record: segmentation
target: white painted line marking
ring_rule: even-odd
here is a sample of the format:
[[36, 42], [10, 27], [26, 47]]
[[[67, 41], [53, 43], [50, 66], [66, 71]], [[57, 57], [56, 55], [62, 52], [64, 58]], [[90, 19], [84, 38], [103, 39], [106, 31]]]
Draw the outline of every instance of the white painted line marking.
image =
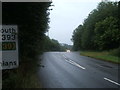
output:
[[106, 80], [110, 82], [120, 86], [120, 84], [107, 78], [103, 78]]
[[63, 56], [67, 62], [78, 67], [82, 69], [86, 69], [85, 68], [73, 61], [69, 59], [67, 61], [67, 58], [64, 54]]
[[70, 63], [82, 69], [86, 69], [85, 68], [75, 62], [70, 60], [71, 61], [67, 61]]

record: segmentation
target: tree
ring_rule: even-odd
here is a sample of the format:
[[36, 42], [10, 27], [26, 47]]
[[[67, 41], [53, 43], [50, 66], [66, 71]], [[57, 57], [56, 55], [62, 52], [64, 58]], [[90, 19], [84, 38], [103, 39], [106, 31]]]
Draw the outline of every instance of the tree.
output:
[[103, 49], [101, 50], [106, 49], [111, 49], [119, 47], [120, 43], [119, 44], [120, 38], [120, 30], [118, 28], [118, 19], [117, 19], [113, 17], [109, 17], [104, 20], [97, 23], [96, 22], [96, 26], [95, 30], [96, 36], [95, 41], [99, 47], [99, 49]]
[[44, 41], [44, 51], [65, 51], [65, 48], [61, 45], [60, 44], [57, 40], [53, 39], [51, 39], [47, 36], [45, 36]]
[[36, 57], [37, 54], [43, 51], [43, 47], [44, 45], [43, 41], [45, 34], [45, 33], [49, 27], [48, 28], [49, 18], [49, 14], [48, 9], [51, 5], [51, 2], [38, 2], [40, 3], [32, 2], [21, 2], [17, 3], [11, 2], [9, 3], [6, 2], [2, 3], [2, 23], [6, 25], [6, 24], [13, 25], [18, 25], [19, 33], [19, 45], [20, 57], [29, 57], [33, 58]]
[[73, 50], [77, 50], [75, 51], [82, 49], [81, 43], [81, 39], [83, 30], [83, 26], [81, 25], [79, 25], [74, 31], [73, 33], [72, 40], [74, 44], [73, 46]]
[[118, 9], [119, 11], [118, 2], [111, 2], [107, 1], [103, 1], [98, 4], [97, 8], [92, 11], [91, 12], [88, 16], [84, 21], [83, 26], [82, 24], [82, 28], [78, 26], [74, 31], [73, 33], [72, 40], [74, 44], [74, 46], [73, 46], [75, 50], [83, 49], [86, 50], [95, 50], [102, 49], [100, 50], [104, 49], [109, 50], [107, 49], [117, 48], [119, 45], [119, 40], [120, 34], [119, 34], [120, 32], [118, 24], [120, 22], [119, 18]]

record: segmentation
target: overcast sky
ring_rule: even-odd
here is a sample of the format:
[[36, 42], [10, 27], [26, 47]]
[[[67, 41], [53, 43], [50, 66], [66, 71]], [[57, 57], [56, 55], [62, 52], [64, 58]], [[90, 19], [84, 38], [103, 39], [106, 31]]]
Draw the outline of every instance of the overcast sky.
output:
[[94, 9], [96, 8], [98, 4], [101, 0], [51, 0], [53, 1], [53, 5], [54, 5], [56, 6], [52, 7], [53, 9], [54, 10], [50, 11], [50, 22], [49, 27], [50, 25], [49, 34], [50, 38], [56, 39], [57, 40], [61, 43], [72, 44], [72, 41], [70, 39], [72, 38], [72, 34], [76, 27], [77, 29], [78, 25], [82, 24], [85, 18], [87, 18], [88, 14]]

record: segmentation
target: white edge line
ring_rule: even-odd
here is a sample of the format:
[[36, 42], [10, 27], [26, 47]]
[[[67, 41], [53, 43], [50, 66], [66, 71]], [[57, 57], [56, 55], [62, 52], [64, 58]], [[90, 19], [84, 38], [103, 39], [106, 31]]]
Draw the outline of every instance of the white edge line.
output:
[[120, 84], [107, 78], [103, 78], [106, 80], [110, 82], [120, 86]]

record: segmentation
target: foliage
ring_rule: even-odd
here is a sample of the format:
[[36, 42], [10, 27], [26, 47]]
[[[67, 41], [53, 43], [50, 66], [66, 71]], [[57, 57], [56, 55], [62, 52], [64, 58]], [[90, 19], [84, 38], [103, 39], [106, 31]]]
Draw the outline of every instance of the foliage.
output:
[[74, 42], [74, 46], [73, 49], [76, 50], [80, 50], [81, 48], [81, 39], [83, 31], [83, 26], [81, 25], [79, 26], [77, 26], [79, 27], [75, 29], [73, 33], [72, 40]]
[[119, 25], [118, 23], [120, 22], [118, 13], [119, 7], [117, 6], [119, 6], [118, 2], [103, 1], [99, 3], [96, 9], [93, 10], [84, 21], [83, 25], [79, 25], [74, 31], [73, 33], [72, 40], [74, 44], [74, 50], [107, 50], [117, 48], [120, 46], [120, 32]]
[[60, 44], [57, 40], [53, 39], [51, 39], [47, 36], [45, 36], [44, 41], [44, 50], [47, 51], [65, 51], [65, 48], [61, 45]]
[[2, 14], [3, 18], [2, 23], [5, 24], [14, 25], [18, 25], [19, 32], [18, 36], [19, 34], [19, 44], [20, 50], [19, 48], [20, 53], [20, 57], [24, 56], [34, 58], [38, 53], [43, 51], [43, 47], [44, 43], [43, 44], [43, 39], [45, 35], [44, 33], [46, 32], [49, 27], [48, 28], [49, 18], [49, 14], [48, 10], [50, 6], [51, 2], [42, 2], [38, 3], [37, 1], [37, 3], [29, 2], [30, 3], [26, 2], [12, 3], [8, 3], [4, 2], [2, 6], [3, 7], [2, 10], [3, 11]]
[[106, 49], [110, 49], [118, 47], [119, 44], [120, 46], [119, 40], [120, 42], [120, 32], [118, 28], [118, 19], [117, 19], [113, 17], [109, 17], [105, 19], [104, 20], [97, 23], [96, 22], [95, 32], [96, 36], [95, 34], [95, 40], [96, 44], [100, 47], [98, 48], [103, 50]]
[[[45, 32], [48, 30], [49, 26], [48, 27], [49, 19], [49, 7], [51, 6], [51, 2], [13, 2], [3, 2], [2, 5], [2, 24], [5, 25], [16, 25], [18, 26], [19, 34], [18, 32], [19, 44], [19, 56], [20, 64], [19, 68], [13, 70], [5, 70], [2, 72], [7, 72], [8, 74], [9, 77], [6, 78], [5, 79], [3, 74], [3, 88], [17, 88], [15, 87], [23, 88], [21, 87], [26, 88], [30, 87], [34, 88], [38, 87], [39, 83], [37, 83], [36, 71], [33, 70], [36, 70], [36, 66], [37, 61], [36, 56], [43, 52], [45, 43], [44, 42]], [[8, 71], [9, 71], [11, 72], [8, 73]]]
[[61, 44], [62, 48], [62, 51], [68, 50], [72, 50], [72, 45], [65, 44]]

